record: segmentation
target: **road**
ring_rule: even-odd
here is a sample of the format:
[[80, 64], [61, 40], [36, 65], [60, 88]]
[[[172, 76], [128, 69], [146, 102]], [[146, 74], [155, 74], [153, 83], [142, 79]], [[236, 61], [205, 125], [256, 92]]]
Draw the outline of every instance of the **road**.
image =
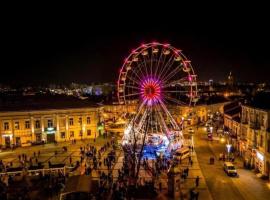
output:
[[[208, 187], [213, 199], [220, 200], [240, 200], [244, 199], [249, 200], [257, 200], [269, 199], [270, 195], [270, 190], [268, 186], [267, 187], [267, 182], [260, 179], [255, 175], [253, 171], [248, 170], [244, 169], [242, 163], [240, 159], [236, 159], [236, 167], [239, 174], [239, 178], [235, 177], [228, 177], [223, 170], [223, 161], [218, 161], [218, 156], [221, 152], [225, 152], [225, 144], [223, 144], [218, 141], [208, 141], [207, 139], [205, 130], [203, 128], [199, 128], [194, 135], [195, 147], [199, 163], [206, 180]], [[211, 156], [215, 156], [215, 165], [209, 165], [209, 159]]]

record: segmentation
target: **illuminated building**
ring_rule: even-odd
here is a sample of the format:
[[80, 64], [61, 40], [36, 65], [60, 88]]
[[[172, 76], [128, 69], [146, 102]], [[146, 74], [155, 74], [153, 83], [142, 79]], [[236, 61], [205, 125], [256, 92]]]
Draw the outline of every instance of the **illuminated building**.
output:
[[262, 109], [252, 106], [242, 105], [242, 109], [241, 132], [242, 135], [246, 136], [245, 141], [241, 143], [242, 147], [245, 151], [244, 150], [244, 155], [245, 161], [262, 174], [268, 176], [270, 172], [270, 118], [270, 109]]
[[20, 146], [28, 146], [34, 143], [40, 143], [43, 141], [47, 143], [57, 141], [59, 142], [64, 141], [68, 141], [74, 139], [88, 139], [98, 137], [99, 134], [102, 134], [103, 129], [99, 127], [100, 123], [100, 108], [96, 107], [88, 107], [84, 108], [78, 108], [56, 109], [35, 110], [29, 111], [24, 111], [0, 112], [0, 128], [1, 132], [0, 137], [0, 144], [4, 147], [9, 147], [13, 145]]

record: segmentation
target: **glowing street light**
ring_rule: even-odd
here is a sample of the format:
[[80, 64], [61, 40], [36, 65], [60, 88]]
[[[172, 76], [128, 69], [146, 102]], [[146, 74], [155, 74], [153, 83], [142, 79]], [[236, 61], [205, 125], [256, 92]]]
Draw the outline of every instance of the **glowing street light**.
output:
[[229, 158], [230, 152], [232, 145], [228, 143], [229, 144], [226, 144], [228, 154], [228, 158]]

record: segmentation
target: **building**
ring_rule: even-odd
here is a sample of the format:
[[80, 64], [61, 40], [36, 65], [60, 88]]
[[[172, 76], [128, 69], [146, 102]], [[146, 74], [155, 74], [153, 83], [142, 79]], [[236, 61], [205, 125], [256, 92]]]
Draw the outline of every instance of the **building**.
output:
[[239, 139], [240, 134], [241, 122], [240, 124], [241, 118], [241, 106], [240, 102], [236, 101], [237, 102], [233, 102], [224, 106], [224, 128], [227, 133], [228, 133], [230, 140], [230, 144], [232, 144], [233, 148], [238, 150], [239, 152], [240, 150], [239, 144], [240, 138]]
[[[22, 101], [18, 101], [14, 102], [14, 105], [7, 105], [1, 107], [0, 112], [0, 144], [2, 148], [17, 146], [28, 146], [37, 143], [44, 143], [67, 141], [74, 139], [86, 139], [95, 138], [103, 133], [103, 126], [102, 108], [81, 100], [68, 99], [67, 102], [55, 97], [46, 101], [40, 101], [35, 97], [30, 97], [36, 99], [29, 101], [33, 105], [27, 103], [29, 99]], [[8, 101], [9, 104], [12, 101]]]
[[270, 109], [263, 109], [253, 106], [242, 105], [241, 134], [241, 138], [245, 138], [245, 140], [242, 144], [241, 148], [244, 152], [244, 158], [246, 163], [252, 168], [254, 168], [263, 175], [270, 177], [270, 137]]

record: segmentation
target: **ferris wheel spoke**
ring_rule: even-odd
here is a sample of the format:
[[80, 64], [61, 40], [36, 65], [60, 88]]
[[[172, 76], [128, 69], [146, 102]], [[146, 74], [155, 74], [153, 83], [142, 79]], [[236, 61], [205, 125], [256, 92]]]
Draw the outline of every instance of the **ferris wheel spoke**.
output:
[[164, 71], [160, 76], [160, 79], [163, 80], [164, 78], [164, 76], [165, 78], [167, 74], [171, 69], [171, 68], [173, 65], [175, 61], [174, 60], [175, 56], [173, 55], [172, 55], [169, 60], [164, 67], [165, 70]]
[[140, 82], [142, 82], [142, 78], [141, 80], [142, 74], [137, 74], [139, 73], [135, 70], [137, 69], [133, 70], [132, 72], [137, 78]]
[[161, 52], [159, 56], [159, 57], [155, 70], [155, 76], [157, 76], [158, 70], [160, 62], [160, 61], [162, 58], [163, 54]]
[[174, 80], [170, 82], [166, 81], [167, 82], [164, 86], [163, 84], [163, 88], [171, 87], [173, 85], [179, 84], [185, 82], [183, 81], [187, 81], [187, 79], [188, 78], [184, 77], [177, 80]]
[[149, 73], [147, 69], [148, 67], [148, 60], [150, 59], [146, 60], [146, 56], [148, 57], [148, 55], [145, 56], [143, 56], [143, 60], [145, 72], [145, 75], [149, 75]]
[[125, 87], [129, 88], [136, 89], [140, 90], [140, 88], [136, 86], [129, 85], [125, 85]]
[[164, 66], [164, 64], [166, 60], [166, 55], [163, 55], [163, 53], [161, 53], [161, 59], [158, 66], [157, 74], [154, 76], [159, 77], [160, 75], [160, 74], [164, 68], [162, 68], [162, 63]]
[[164, 97], [168, 100], [180, 105], [187, 105], [187, 104], [174, 98], [167, 96], [169, 95], [164, 94]]
[[135, 79], [132, 77], [127, 75], [126, 77], [135, 83], [136, 83], [139, 87], [140, 83], [137, 79]]
[[174, 69], [165, 77], [163, 79], [164, 82], [167, 82], [179, 72], [180, 72], [180, 67], [178, 66], [177, 65], [175, 69]]
[[162, 67], [160, 72], [158, 74], [159, 79], [161, 79], [162, 75], [165, 70], [168, 70], [166, 68], [168, 64], [174, 56], [173, 55], [171, 56], [170, 57], [167, 62], [163, 64], [163, 67]]
[[138, 93], [134, 93], [125, 95], [125, 97], [129, 97], [133, 96], [140, 95], [139, 91]]
[[168, 93], [188, 93], [188, 91], [186, 90], [163, 90], [163, 92]]
[[153, 76], [153, 72], [152, 67], [153, 63], [151, 62], [154, 60], [153, 57], [153, 52], [151, 50], [151, 57], [150, 61], [151, 59], [150, 68], [150, 72], [151, 78]]

